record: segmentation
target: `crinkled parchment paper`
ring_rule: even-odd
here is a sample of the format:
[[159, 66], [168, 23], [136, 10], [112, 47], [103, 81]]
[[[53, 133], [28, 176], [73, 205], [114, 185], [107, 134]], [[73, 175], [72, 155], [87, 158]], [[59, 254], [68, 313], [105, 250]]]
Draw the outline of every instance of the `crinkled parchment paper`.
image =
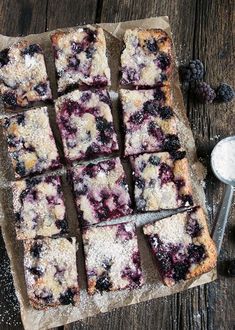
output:
[[[0, 212], [0, 221], [7, 251], [10, 258], [16, 293], [20, 302], [22, 319], [25, 329], [34, 330], [55, 327], [91, 316], [102, 312], [106, 312], [112, 309], [171, 294], [206, 283], [210, 282], [216, 278], [216, 269], [195, 279], [186, 281], [177, 285], [173, 288], [168, 288], [161, 283], [155, 263], [141, 231], [141, 226], [145, 223], [154, 219], [161, 218], [170, 213], [165, 212], [134, 215], [131, 219], [137, 223], [143, 273], [145, 278], [145, 283], [142, 288], [131, 291], [126, 290], [114, 293], [106, 292], [89, 297], [86, 292], [86, 281], [81, 240], [76, 213], [70, 186], [66, 180], [66, 169], [62, 169], [64, 190], [71, 236], [77, 236], [79, 244], [78, 255], [78, 264], [79, 282], [81, 289], [81, 299], [79, 307], [65, 306], [49, 309], [45, 311], [38, 311], [30, 307], [27, 297], [23, 271], [23, 249], [22, 242], [16, 241], [14, 229], [14, 216], [12, 210], [12, 198], [10, 184], [12, 177], [5, 144], [1, 142], [0, 151], [0, 195], [1, 199]], [[118, 99], [118, 73], [123, 34], [126, 29], [139, 27], [148, 28], [161, 28], [171, 35], [168, 17], [157, 17], [148, 19], [110, 24], [99, 24], [106, 32], [108, 55], [112, 76], [111, 96], [113, 101], [113, 114], [117, 130], [120, 118], [120, 107]], [[194, 194], [194, 201], [205, 207], [205, 198], [202, 186], [205, 171], [202, 165], [197, 161], [195, 145], [184, 107], [176, 69], [172, 81], [174, 97], [174, 107], [178, 118], [177, 123], [182, 144], [186, 150], [189, 157]], [[51, 32], [28, 36], [24, 38], [41, 44], [45, 52], [46, 62], [54, 96], [56, 98], [56, 90], [55, 73], [49, 36]], [[55, 135], [58, 148], [61, 152], [61, 142], [55, 122], [55, 117], [53, 106], [49, 105], [49, 111], [51, 124]], [[22, 38], [15, 38], [0, 36], [0, 50]], [[123, 164], [130, 175], [131, 171], [127, 159]], [[118, 129], [119, 140], [122, 133]], [[0, 131], [0, 137], [3, 141], [2, 131]], [[127, 216], [124, 220], [131, 220]], [[5, 112], [1, 109], [1, 115]]]

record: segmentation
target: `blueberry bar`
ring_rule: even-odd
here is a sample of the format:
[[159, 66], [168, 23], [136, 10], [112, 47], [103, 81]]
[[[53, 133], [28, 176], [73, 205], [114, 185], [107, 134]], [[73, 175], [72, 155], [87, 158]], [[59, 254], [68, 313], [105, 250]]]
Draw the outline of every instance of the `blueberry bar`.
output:
[[174, 150], [180, 148], [180, 142], [177, 135], [176, 122], [172, 107], [170, 85], [165, 85], [165, 86], [157, 88], [153, 90], [120, 90], [123, 113], [123, 117], [125, 133], [125, 156], [147, 152]]
[[97, 292], [110, 291], [114, 291], [128, 288], [131, 289], [137, 288], [141, 286], [143, 282], [140, 261], [140, 254], [138, 249], [137, 238], [135, 230], [135, 226], [131, 223], [124, 223], [116, 225], [95, 227], [89, 227], [83, 230], [83, 242], [84, 246], [88, 288], [88, 293], [92, 295]]
[[46, 177], [42, 177], [28, 178], [24, 180], [20, 180], [12, 183], [14, 212], [16, 217], [16, 229], [17, 239], [29, 239], [39, 237], [50, 237], [54, 235], [61, 235], [67, 233], [68, 226], [65, 214], [65, 207], [61, 184], [61, 178], [58, 176], [50, 176]]
[[42, 108], [39, 108], [15, 115], [11, 117], [3, 119], [3, 125], [7, 141], [9, 155], [14, 169], [16, 178], [27, 176], [34, 173], [40, 173], [46, 170], [59, 168], [60, 164], [59, 157], [54, 138], [50, 127], [48, 115], [46, 106]]
[[164, 81], [168, 79], [172, 71], [172, 42], [166, 32], [160, 29], [153, 29], [145, 30], [136, 29], [132, 30], [126, 30], [124, 37], [125, 48], [121, 56], [121, 68], [122, 74], [121, 85], [147, 86], [152, 87], [164, 83]]
[[73, 167], [71, 171], [75, 197], [79, 218], [83, 226], [94, 224], [127, 215], [132, 212], [130, 205], [131, 203], [125, 174], [119, 158], [109, 160], [101, 161], [97, 163], [90, 163], [87, 165], [78, 165]]
[[43, 52], [41, 46], [37, 44], [31, 44], [25, 40], [14, 44], [10, 47], [1, 51], [0, 54], [0, 93], [2, 96], [3, 101], [6, 108], [24, 107], [32, 102], [50, 100], [52, 96], [46, 69]]
[[49, 307], [55, 307], [59, 305], [77, 305], [79, 301], [79, 291], [76, 261], [76, 238], [43, 238], [45, 239], [31, 240], [24, 240], [24, 266], [26, 286], [30, 304], [37, 309], [46, 309]]
[[106, 43], [103, 29], [99, 27], [97, 28], [90, 26], [82, 28], [72, 29], [68, 32], [58, 31], [50, 37], [51, 39], [54, 51], [55, 63], [58, 80], [58, 92], [61, 93], [65, 92], [70, 87], [78, 85], [99, 86], [106, 86], [110, 84], [110, 71], [106, 55]]
[[143, 229], [144, 233], [148, 239], [154, 256], [157, 262], [158, 268], [164, 283], [170, 287], [182, 280], [193, 278], [209, 271], [215, 267], [217, 255], [215, 245], [210, 236], [208, 230], [204, 213], [201, 207], [196, 206], [192, 210], [182, 213], [180, 213], [153, 223], [145, 225]]
[[179, 151], [175, 151], [171, 154], [167, 152], [148, 154], [141, 155], [132, 159], [132, 163], [134, 171], [135, 189], [135, 197], [136, 207], [138, 211], [157, 211], [163, 209], [172, 209], [180, 207], [193, 205], [192, 194], [188, 164], [184, 151], [180, 150]]
[[62, 138], [65, 156], [68, 161], [79, 160], [93, 157], [97, 155], [101, 155], [108, 154], [114, 151], [118, 150], [117, 138], [114, 130], [113, 121], [111, 110], [111, 101], [108, 93], [106, 90], [84, 91], [76, 90], [59, 98], [58, 98], [55, 104], [57, 121]]

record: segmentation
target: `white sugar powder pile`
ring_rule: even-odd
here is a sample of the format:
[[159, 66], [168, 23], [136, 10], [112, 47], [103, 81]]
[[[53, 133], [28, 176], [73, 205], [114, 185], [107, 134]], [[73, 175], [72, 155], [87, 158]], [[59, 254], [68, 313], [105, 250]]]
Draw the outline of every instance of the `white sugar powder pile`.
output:
[[217, 173], [223, 178], [226, 180], [231, 181], [235, 181], [235, 139], [231, 139], [218, 144], [215, 149], [213, 153], [213, 164]]

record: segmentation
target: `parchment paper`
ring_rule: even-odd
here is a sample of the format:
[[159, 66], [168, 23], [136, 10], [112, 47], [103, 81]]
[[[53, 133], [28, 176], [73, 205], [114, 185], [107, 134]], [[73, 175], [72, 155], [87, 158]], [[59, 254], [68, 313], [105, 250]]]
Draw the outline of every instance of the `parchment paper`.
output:
[[[27, 297], [23, 271], [23, 249], [22, 242], [15, 240], [14, 217], [12, 210], [12, 196], [10, 186], [10, 182], [13, 178], [8, 159], [5, 144], [1, 142], [0, 151], [0, 196], [1, 200], [0, 211], [0, 220], [3, 235], [10, 261], [17, 296], [20, 302], [22, 319], [25, 329], [31, 330], [44, 329], [58, 326], [111, 310], [112, 309], [168, 295], [212, 281], [216, 278], [216, 269], [193, 280], [189, 280], [176, 285], [172, 288], [168, 288], [162, 284], [149, 248], [143, 236], [141, 227], [145, 223], [173, 213], [171, 212], [160, 212], [136, 215], [124, 218], [120, 221], [135, 221], [138, 228], [138, 235], [142, 266], [145, 282], [142, 288], [131, 291], [126, 290], [114, 293], [106, 292], [89, 297], [86, 292], [86, 281], [80, 231], [79, 232], [77, 217], [70, 186], [66, 179], [66, 171], [64, 167], [60, 172], [63, 176], [63, 186], [70, 230], [70, 235], [77, 237], [79, 243], [78, 256], [78, 264], [79, 282], [81, 289], [81, 299], [79, 307], [66, 306], [51, 308], [46, 311], [38, 311], [30, 307]], [[120, 55], [122, 48], [122, 38], [126, 29], [139, 27], [148, 28], [161, 28], [171, 35], [168, 17], [157, 17], [141, 20], [111, 24], [99, 24], [106, 32], [108, 56], [112, 78], [111, 95], [113, 102], [113, 113], [116, 130], [120, 119], [120, 107], [118, 99], [118, 75]], [[205, 174], [205, 168], [197, 161], [195, 145], [184, 107], [176, 69], [172, 81], [174, 97], [174, 108], [178, 119], [177, 124], [182, 145], [186, 149], [190, 164], [191, 175], [195, 203], [200, 204], [205, 210], [205, 198], [202, 184]], [[24, 38], [31, 41], [40, 43], [45, 51], [46, 63], [54, 97], [57, 98], [55, 75], [51, 46], [49, 38], [51, 31], [36, 35], [30, 35]], [[55, 124], [55, 114], [52, 104], [49, 108], [50, 120], [60, 153], [62, 149], [58, 130]], [[20, 38], [13, 38], [0, 35], [0, 49], [7, 47]], [[124, 165], [130, 176], [131, 171], [128, 161], [124, 161]], [[118, 131], [119, 141], [123, 147], [120, 137], [122, 132]], [[1, 109], [1, 116], [5, 111]], [[0, 138], [4, 139], [0, 131]]]

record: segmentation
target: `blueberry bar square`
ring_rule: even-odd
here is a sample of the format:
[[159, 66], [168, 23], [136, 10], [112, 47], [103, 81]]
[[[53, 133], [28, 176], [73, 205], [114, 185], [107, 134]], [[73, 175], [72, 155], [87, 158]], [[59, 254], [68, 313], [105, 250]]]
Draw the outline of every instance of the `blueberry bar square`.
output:
[[29, 178], [17, 181], [12, 183], [14, 212], [16, 217], [16, 231], [17, 239], [29, 239], [39, 237], [50, 237], [55, 235], [59, 236], [68, 232], [68, 226], [65, 214], [65, 207], [61, 184], [61, 178], [58, 176], [49, 176], [47, 177], [41, 177]]
[[132, 164], [134, 171], [135, 188], [134, 192], [135, 196], [136, 207], [138, 211], [157, 211], [163, 209], [172, 209], [180, 207], [193, 205], [192, 194], [188, 162], [185, 156], [185, 151], [179, 150], [171, 154], [167, 152], [140, 155], [132, 159]]
[[35, 309], [40, 309], [44, 310], [50, 307], [55, 307], [59, 305], [77, 305], [79, 301], [79, 290], [76, 260], [76, 238], [43, 238], [45, 239], [31, 240], [24, 240], [24, 268], [27, 291], [30, 303]]
[[117, 138], [114, 130], [113, 119], [111, 111], [111, 101], [108, 93], [106, 90], [84, 91], [76, 90], [57, 99], [55, 104], [57, 121], [62, 138], [65, 156], [68, 161], [78, 160], [95, 157], [93, 156], [108, 154], [118, 150]]
[[6, 108], [24, 107], [33, 102], [39, 101], [43, 101], [52, 99], [52, 96], [46, 69], [42, 47], [37, 44], [31, 44], [25, 40], [14, 44], [10, 47], [1, 51], [0, 54], [0, 94], [2, 95], [2, 99]]
[[172, 71], [172, 42], [166, 32], [160, 29], [150, 29], [145, 30], [137, 29], [131, 30], [127, 29], [125, 33], [124, 38], [125, 48], [121, 56], [121, 70], [122, 74], [121, 83], [123, 85], [128, 85], [152, 87], [164, 83], [164, 81], [168, 79]]
[[134, 224], [129, 223], [116, 224], [118, 225], [102, 226], [96, 227], [94, 226], [84, 229], [83, 234], [83, 240], [85, 256], [85, 262], [87, 275], [88, 293], [92, 295], [97, 292], [122, 290], [127, 288], [132, 289], [140, 287], [143, 282], [140, 260], [140, 254], [138, 249], [137, 238]]
[[75, 197], [79, 218], [83, 226], [94, 224], [101, 222], [110, 220], [130, 214], [132, 211], [130, 204], [131, 204], [130, 197], [128, 191], [128, 186], [123, 168], [119, 158], [102, 161], [96, 163], [90, 163], [86, 165], [78, 165], [73, 167], [71, 171]]
[[180, 142], [177, 135], [176, 121], [173, 111], [171, 99], [170, 85], [165, 85], [165, 86], [150, 90], [120, 90], [123, 113], [123, 118], [125, 133], [125, 156], [147, 152], [164, 151], [168, 150], [170, 151], [180, 148]]
[[58, 89], [59, 94], [63, 93], [71, 87], [79, 85], [97, 86], [102, 87], [106, 86], [110, 84], [110, 71], [106, 55], [106, 42], [103, 29], [99, 27], [97, 28], [90, 26], [87, 27], [72, 29], [68, 32], [58, 31], [51, 36], [51, 39], [54, 51], [55, 63], [57, 73]]
[[197, 206], [190, 210], [183, 213], [180, 213], [153, 223], [148, 224], [144, 226], [143, 230], [149, 242], [160, 273], [165, 284], [170, 287], [182, 280], [190, 279], [210, 271], [215, 267], [217, 258], [216, 247], [209, 234], [204, 213], [201, 207]]
[[7, 140], [8, 150], [15, 174], [16, 178], [24, 177], [36, 173], [40, 173], [46, 170], [60, 167], [59, 157], [54, 138], [50, 127], [48, 114], [46, 106], [42, 108], [39, 108], [22, 113], [13, 116], [2, 120]]

